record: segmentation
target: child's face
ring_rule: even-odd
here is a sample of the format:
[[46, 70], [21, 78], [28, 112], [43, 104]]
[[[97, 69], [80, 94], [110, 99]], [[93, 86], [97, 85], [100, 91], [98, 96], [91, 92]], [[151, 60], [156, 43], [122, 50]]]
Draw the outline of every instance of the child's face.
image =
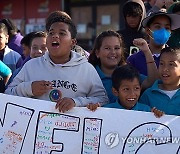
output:
[[164, 28], [169, 31], [171, 31], [171, 24], [169, 19], [167, 18], [169, 17], [163, 16], [159, 16], [155, 17], [155, 18], [152, 23], [151, 23], [149, 28], [146, 28], [146, 30], [147, 34], [151, 36], [150, 39], [150, 43], [154, 42], [154, 40], [152, 38], [152, 32], [156, 30], [158, 30]]
[[140, 24], [141, 16], [131, 16], [127, 15], [126, 18], [127, 23], [129, 27], [134, 28], [138, 28], [139, 24]]
[[39, 57], [43, 55], [45, 55], [43, 54], [47, 51], [46, 42], [46, 38], [44, 37], [37, 37], [33, 39], [31, 44], [31, 48], [30, 57], [33, 58]]
[[122, 49], [120, 48], [122, 48], [120, 44], [119, 38], [114, 36], [110, 36], [112, 37], [105, 37], [102, 42], [102, 44], [99, 51], [96, 51], [96, 55], [99, 59], [100, 58], [101, 63], [101, 67], [102, 69], [105, 68], [112, 68], [114, 69], [119, 63], [121, 59]]
[[31, 49], [27, 46], [24, 44], [21, 45], [23, 49], [23, 55], [26, 57], [30, 55], [30, 53]]
[[151, 23], [150, 28], [152, 31], [162, 29], [160, 28], [165, 28], [167, 30], [171, 31], [171, 25], [170, 21], [167, 16], [162, 16], [164, 15], [155, 17], [154, 21]]
[[137, 78], [135, 78], [131, 81], [132, 80], [122, 80], [118, 91], [116, 91], [113, 87], [113, 93], [117, 96], [118, 96], [119, 99], [122, 106], [127, 109], [131, 109], [137, 102], [139, 98], [141, 90], [140, 85], [140, 84]]
[[65, 23], [61, 22], [56, 22], [52, 24], [49, 30], [47, 38], [47, 45], [49, 52], [50, 57], [53, 62], [56, 63], [62, 64], [68, 62], [70, 59], [70, 52], [72, 48], [75, 44], [75, 39], [73, 39], [71, 38], [71, 34], [69, 30], [69, 26]]
[[1, 29], [0, 31], [0, 50], [4, 49], [6, 45], [7, 42], [8, 44], [8, 35], [5, 35], [3, 31]]
[[159, 71], [160, 79], [161, 79], [163, 83], [163, 87], [166, 88], [163, 90], [173, 90], [178, 88], [180, 83], [180, 62], [179, 62], [176, 54], [168, 53], [163, 53], [161, 56], [159, 66]]

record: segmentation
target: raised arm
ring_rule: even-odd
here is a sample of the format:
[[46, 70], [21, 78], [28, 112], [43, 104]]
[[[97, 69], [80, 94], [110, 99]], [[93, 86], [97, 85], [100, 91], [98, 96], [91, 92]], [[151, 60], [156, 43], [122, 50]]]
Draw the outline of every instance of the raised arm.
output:
[[146, 59], [147, 70], [147, 74], [148, 74], [146, 79], [143, 81], [141, 86], [142, 88], [142, 90], [144, 90], [150, 87], [151, 85], [152, 87], [152, 85], [157, 78], [158, 80], [158, 70], [153, 57], [151, 52], [146, 41], [144, 39], [140, 38], [136, 39], [134, 39], [133, 44], [139, 48], [144, 54]]

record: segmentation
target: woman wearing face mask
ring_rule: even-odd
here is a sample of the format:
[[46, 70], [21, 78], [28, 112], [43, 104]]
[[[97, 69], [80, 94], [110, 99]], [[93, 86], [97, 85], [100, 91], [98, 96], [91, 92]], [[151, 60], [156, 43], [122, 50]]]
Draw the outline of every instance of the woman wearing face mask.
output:
[[165, 48], [166, 44], [166, 43], [171, 35], [171, 31], [180, 27], [180, 15], [174, 14], [168, 14], [164, 12], [160, 11], [159, 12], [153, 13], [142, 21], [142, 24], [145, 29], [147, 34], [149, 37], [149, 47], [153, 55], [154, 61], [148, 62], [147, 63], [144, 55], [141, 51], [129, 57], [128, 57], [127, 61], [131, 64], [138, 69], [141, 74], [147, 75], [147, 65], [151, 65], [150, 64], [155, 62], [158, 67], [159, 65], [159, 56], [162, 49]]

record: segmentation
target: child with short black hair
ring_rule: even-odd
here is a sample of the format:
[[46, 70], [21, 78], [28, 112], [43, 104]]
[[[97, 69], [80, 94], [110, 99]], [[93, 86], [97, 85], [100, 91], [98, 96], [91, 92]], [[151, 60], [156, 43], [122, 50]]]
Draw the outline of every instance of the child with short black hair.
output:
[[[69, 110], [76, 106], [85, 106], [89, 103], [97, 103], [106, 104], [108, 100], [105, 90], [101, 81], [94, 67], [88, 62], [86, 57], [79, 54], [73, 51], [72, 48], [76, 42], [76, 36], [77, 32], [76, 28], [74, 24], [70, 18], [61, 14], [54, 17], [51, 13], [48, 18], [50, 22], [46, 23], [46, 28], [48, 23], [49, 30], [47, 32], [48, 34], [46, 43], [48, 50], [44, 55], [37, 58], [34, 58], [27, 62], [20, 71], [9, 86], [5, 93], [7, 93], [15, 95], [28, 97], [57, 102], [56, 107], [60, 112], [64, 112]], [[53, 19], [49, 19], [50, 16]]]
[[[67, 13], [63, 11], [58, 10], [53, 12], [47, 17], [46, 22], [46, 31], [49, 31], [49, 29], [51, 25], [51, 24], [56, 17], [58, 18], [60, 16], [64, 16], [65, 18], [69, 18], [71, 21], [71, 18]], [[89, 52], [88, 52], [78, 45], [76, 43], [77, 43], [77, 39], [75, 42], [76, 42], [73, 47], [72, 48], [73, 50], [83, 56], [86, 56], [87, 59], [89, 56]]]
[[168, 47], [163, 49], [162, 50], [160, 55], [159, 74], [160, 80], [157, 80], [152, 87], [146, 90], [143, 94], [140, 99], [140, 103], [143, 103], [148, 105], [151, 107], [155, 107], [160, 110], [161, 110], [166, 114], [176, 115], [180, 115], [180, 66], [180, 48], [172, 48]]
[[21, 43], [21, 45], [23, 49], [23, 54], [25, 57], [25, 58], [29, 57], [31, 48], [31, 40], [33, 36], [33, 34], [36, 32], [31, 32], [27, 34], [22, 38]]
[[115, 96], [116, 95], [118, 97], [118, 101], [115, 103], [113, 103], [105, 105], [105, 107], [116, 108], [132, 110], [145, 111], [150, 112], [150, 107], [143, 104], [139, 104], [138, 101], [141, 91], [140, 80], [140, 76], [137, 70], [132, 66], [128, 65], [124, 65], [116, 69], [115, 70], [112, 75], [112, 90]]
[[53, 21], [54, 21], [56, 17], [59, 18], [61, 16], [67, 19], [69, 18], [71, 21], [71, 16], [70, 18], [69, 14], [66, 13], [66, 12], [58, 10], [55, 11], [51, 13], [50, 14], [46, 19], [46, 31], [48, 32], [50, 28], [50, 26], [51, 26]]
[[[150, 111], [154, 112], [155, 116], [160, 117], [164, 114], [160, 111], [155, 108], [152, 108], [152, 111], [150, 107], [144, 104], [138, 103], [138, 99], [139, 99], [141, 91], [140, 80], [140, 75], [139, 73], [133, 66], [129, 65], [124, 65], [115, 69], [112, 75], [112, 90], [115, 96], [116, 95], [118, 97], [117, 101], [114, 103], [110, 103], [103, 106], [103, 107], [114, 108], [131, 110], [142, 111], [150, 112]], [[98, 104], [96, 105], [89, 104], [87, 107], [91, 110], [95, 110], [99, 105]]]
[[47, 34], [47, 33], [42, 31], [38, 31], [34, 33], [30, 42], [30, 46], [31, 48], [30, 53], [30, 57], [33, 58], [39, 57], [43, 55], [44, 55], [47, 50], [46, 42]]
[[[30, 48], [30, 52], [28, 57], [26, 57], [22, 64], [22, 67], [19, 68], [14, 71], [9, 82], [10, 83], [13, 79], [19, 72], [22, 68], [25, 63], [33, 58], [36, 58], [41, 56], [44, 55], [44, 54], [47, 50], [46, 43], [47, 33], [42, 31], [36, 31], [38, 32], [33, 32], [28, 36], [27, 36], [26, 40], [25, 40], [28, 45], [27, 47]], [[27, 42], [27, 39], [29, 39], [29, 42]], [[23, 41], [22, 44], [24, 41], [22, 38]]]
[[[28, 40], [24, 40], [22, 43], [26, 41], [26, 44], [28, 44], [27, 48], [28, 47], [30, 51], [29, 54], [23, 62], [23, 64], [21, 65], [23, 65], [28, 61], [33, 58], [36, 58], [41, 56], [44, 55], [44, 54], [47, 50], [46, 43], [47, 33], [43, 31], [36, 31], [38, 32], [33, 32], [28, 35], [27, 35], [27, 39], [30, 39]], [[22, 40], [26, 37], [26, 36], [25, 36]]]

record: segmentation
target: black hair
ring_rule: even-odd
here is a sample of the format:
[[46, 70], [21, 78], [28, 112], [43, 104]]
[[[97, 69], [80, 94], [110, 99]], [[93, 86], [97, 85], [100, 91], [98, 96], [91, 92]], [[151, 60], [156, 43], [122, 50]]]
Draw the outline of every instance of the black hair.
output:
[[172, 8], [172, 13], [176, 13], [180, 11], [180, 2], [176, 2], [178, 3], [175, 3], [173, 9]]
[[113, 72], [112, 75], [112, 87], [114, 88], [118, 91], [121, 84], [122, 80], [129, 80], [131, 81], [136, 78], [138, 79], [140, 85], [140, 75], [136, 68], [128, 64], [125, 65], [121, 66], [116, 68]]
[[150, 26], [154, 21], [157, 17], [162, 16], [164, 16], [168, 18], [170, 22], [170, 26], [171, 24], [171, 18], [168, 16], [164, 14], [158, 14], [160, 15], [156, 15], [150, 19], [149, 20], [146, 25], [146, 27], [150, 27]]
[[132, 16], [143, 16], [143, 10], [140, 4], [133, 2], [130, 2], [126, 3], [123, 7], [123, 13], [126, 18], [127, 15]]
[[37, 32], [30, 32], [30, 33], [25, 35], [22, 39], [21, 42], [21, 46], [23, 44], [29, 47], [30, 49], [31, 44], [31, 40], [33, 37], [33, 35]]
[[13, 21], [12, 20], [8, 18], [5, 18], [0, 21], [0, 22], [5, 24], [8, 30], [8, 34], [11, 39], [17, 32], [17, 28]]
[[88, 61], [94, 66], [98, 65], [99, 67], [101, 64], [100, 60], [98, 57], [97, 59], [96, 52], [98, 49], [99, 51], [102, 45], [102, 41], [103, 43], [104, 38], [109, 37], [115, 36], [116, 37], [119, 39], [120, 44], [121, 48], [122, 46], [121, 59], [118, 65], [122, 65], [125, 64], [125, 59], [124, 54], [125, 48], [124, 50], [124, 45], [122, 37], [120, 34], [113, 30], [108, 30], [104, 31], [97, 36], [95, 40], [94, 46], [89, 56], [89, 60]]
[[57, 10], [58, 11], [55, 11], [49, 14], [49, 15], [46, 19], [46, 30], [49, 31], [51, 25], [52, 19], [53, 21], [55, 17], [63, 16], [67, 18], [71, 19], [71, 18], [66, 12]]
[[178, 47], [172, 47], [174, 48], [168, 47], [166, 47], [161, 50], [160, 57], [163, 55], [161, 54], [168, 53], [176, 54], [178, 60], [180, 63], [180, 48]]
[[1, 29], [4, 34], [8, 35], [8, 30], [5, 24], [4, 23], [0, 23], [0, 31]]
[[34, 38], [42, 37], [46, 38], [47, 37], [47, 33], [43, 31], [36, 31], [38, 32], [34, 32], [31, 38], [30, 43], [30, 47], [32, 43], [32, 42]]
[[55, 11], [53, 12], [47, 17], [46, 22], [46, 29], [48, 32], [50, 28], [53, 23], [58, 22], [62, 22], [67, 24], [69, 28], [70, 34], [71, 32], [71, 37], [74, 38], [76, 38], [77, 32], [77, 31], [76, 27], [72, 21], [72, 20], [69, 15], [63, 12], [64, 13], [62, 13]]

